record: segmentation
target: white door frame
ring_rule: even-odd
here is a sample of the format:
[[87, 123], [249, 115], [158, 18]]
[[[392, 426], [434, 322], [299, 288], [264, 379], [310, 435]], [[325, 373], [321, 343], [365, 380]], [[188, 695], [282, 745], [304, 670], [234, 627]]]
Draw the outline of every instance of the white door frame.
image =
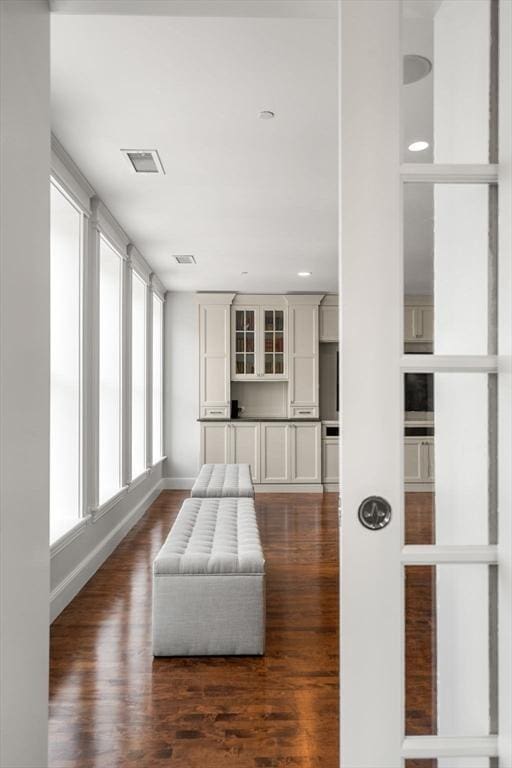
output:
[[[512, 336], [511, 141], [511, 53], [512, 2], [502, 0], [500, 14], [501, 45], [500, 166], [400, 166], [401, 8], [400, 0], [340, 0], [341, 113], [340, 128], [341, 188], [340, 283], [342, 371], [341, 382], [342, 441], [341, 610], [341, 765], [345, 768], [399, 768], [406, 757], [467, 756], [499, 756], [501, 768], [512, 767], [512, 622], [511, 615], [512, 530], [510, 518], [512, 491], [510, 477], [512, 433]], [[453, 547], [449, 553], [436, 547], [402, 547], [403, 513], [403, 432], [402, 377], [406, 370], [498, 371], [500, 420], [499, 467], [500, 547]], [[495, 182], [499, 177], [500, 191], [500, 343], [498, 356], [442, 358], [434, 356], [403, 356], [402, 184], [405, 180], [428, 181]], [[448, 562], [498, 562], [501, 574], [499, 587], [500, 735], [451, 740], [437, 737], [404, 737], [404, 647], [402, 567], [407, 563]], [[378, 532], [364, 530], [357, 518], [358, 506], [365, 497], [373, 494], [386, 497], [394, 510], [390, 526]]]

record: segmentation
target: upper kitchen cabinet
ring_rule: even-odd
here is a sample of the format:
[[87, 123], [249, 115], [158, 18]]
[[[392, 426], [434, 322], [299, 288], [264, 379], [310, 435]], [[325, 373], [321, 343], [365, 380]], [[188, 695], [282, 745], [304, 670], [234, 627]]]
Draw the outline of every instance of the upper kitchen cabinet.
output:
[[338, 295], [334, 295], [328, 294], [322, 301], [319, 310], [319, 342], [339, 342], [339, 308]]
[[288, 295], [289, 313], [289, 364], [290, 368], [289, 383], [289, 418], [319, 418], [319, 305], [324, 295]]
[[199, 327], [200, 417], [227, 418], [230, 414], [230, 324], [231, 304], [235, 294], [222, 294], [197, 294], [199, 313]]
[[433, 332], [434, 310], [431, 297], [413, 296], [406, 297], [404, 311], [404, 340], [406, 344], [416, 343], [432, 344], [433, 340]]
[[231, 380], [280, 380], [288, 378], [288, 327], [288, 313], [284, 298], [279, 296], [266, 297], [262, 296], [255, 297], [241, 296], [236, 298], [231, 311]]

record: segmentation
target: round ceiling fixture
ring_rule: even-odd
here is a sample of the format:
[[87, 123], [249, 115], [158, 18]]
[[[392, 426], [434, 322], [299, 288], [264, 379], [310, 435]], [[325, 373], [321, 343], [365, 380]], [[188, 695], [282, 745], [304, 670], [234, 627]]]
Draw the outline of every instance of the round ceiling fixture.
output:
[[309, 277], [313, 274], [311, 272], [307, 271], [301, 271], [296, 274], [301, 277]]
[[411, 143], [408, 147], [408, 150], [412, 152], [420, 152], [426, 150], [429, 146], [429, 142], [422, 140], [418, 141], [416, 141]]
[[432, 71], [432, 62], [426, 57], [415, 54], [406, 54], [403, 58], [403, 80], [404, 84], [409, 84], [417, 82], [427, 76]]
[[274, 118], [276, 114], [272, 111], [268, 110], [262, 110], [264, 111], [260, 111], [259, 116], [260, 119], [265, 120], [269, 120]]

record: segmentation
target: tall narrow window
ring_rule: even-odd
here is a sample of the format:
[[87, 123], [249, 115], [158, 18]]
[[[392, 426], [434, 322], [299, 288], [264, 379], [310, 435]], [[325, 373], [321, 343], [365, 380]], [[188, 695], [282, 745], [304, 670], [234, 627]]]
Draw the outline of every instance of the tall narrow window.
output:
[[152, 385], [153, 389], [152, 396], [152, 461], [154, 463], [161, 458], [163, 453], [162, 442], [162, 410], [163, 388], [163, 303], [157, 295], [153, 293], [153, 368]]
[[147, 287], [144, 281], [133, 270], [132, 275], [132, 479], [143, 473], [146, 469], [146, 371], [147, 367], [146, 348], [146, 301]]
[[122, 258], [104, 239], [100, 238], [100, 270], [99, 355], [99, 503], [102, 504], [112, 497], [121, 487], [121, 433], [122, 393], [121, 362]]
[[81, 474], [80, 470], [81, 448], [81, 390], [80, 385], [81, 363], [81, 270], [82, 214], [53, 183], [51, 189], [51, 378], [50, 427], [50, 543], [54, 542], [76, 524], [81, 515]]

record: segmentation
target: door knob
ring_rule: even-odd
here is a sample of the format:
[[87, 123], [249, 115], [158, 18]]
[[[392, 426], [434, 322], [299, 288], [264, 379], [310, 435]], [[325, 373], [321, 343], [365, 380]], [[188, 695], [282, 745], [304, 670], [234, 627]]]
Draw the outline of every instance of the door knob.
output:
[[371, 496], [364, 499], [361, 503], [358, 510], [358, 516], [359, 520], [364, 527], [370, 530], [380, 530], [388, 525], [391, 519], [392, 513], [392, 508], [388, 501], [382, 497], [378, 496]]

